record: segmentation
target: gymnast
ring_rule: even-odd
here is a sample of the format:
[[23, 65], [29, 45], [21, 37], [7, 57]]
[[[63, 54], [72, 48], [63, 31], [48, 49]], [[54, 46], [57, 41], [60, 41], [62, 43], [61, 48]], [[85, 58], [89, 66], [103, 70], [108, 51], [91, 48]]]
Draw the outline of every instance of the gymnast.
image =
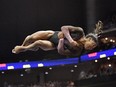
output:
[[77, 55], [81, 53], [83, 49], [87, 50], [91, 50], [95, 48], [97, 45], [98, 44], [97, 35], [93, 33], [90, 33], [85, 36], [83, 29], [80, 27], [71, 26], [69, 25], [70, 26], [66, 25], [68, 26], [63, 26], [61, 27], [61, 31], [45, 30], [47, 31], [38, 31], [32, 34], [27, 36], [23, 42], [22, 45], [18, 46], [15, 46], [13, 50], [12, 49], [12, 53], [19, 54], [17, 53], [24, 52], [29, 50], [33, 51], [37, 51], [39, 49], [43, 49], [41, 50], [47, 51], [57, 49], [59, 54], [64, 55], [70, 55], [75, 54]]

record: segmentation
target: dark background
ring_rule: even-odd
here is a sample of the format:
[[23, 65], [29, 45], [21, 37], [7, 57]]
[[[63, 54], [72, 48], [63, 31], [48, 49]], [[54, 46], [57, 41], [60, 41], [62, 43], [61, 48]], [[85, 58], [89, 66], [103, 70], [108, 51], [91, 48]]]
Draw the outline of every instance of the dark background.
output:
[[[91, 3], [88, 5], [91, 5], [91, 8], [87, 9], [87, 2], [91, 2], [93, 0], [0, 0], [0, 45], [0, 63], [7, 62], [11, 62], [15, 61], [16, 62], [22, 60], [22, 61], [29, 60], [33, 60], [52, 59], [63, 58], [66, 56], [62, 56], [58, 54], [56, 50], [54, 51], [47, 51], [47, 52], [40, 50], [36, 52], [26, 51], [28, 52], [17, 54], [12, 54], [11, 50], [15, 47], [14, 46], [22, 44], [23, 41], [26, 36], [40, 30], [46, 30], [50, 29], [55, 30], [60, 30], [60, 27], [63, 25], [68, 25], [79, 26], [83, 28], [86, 34], [87, 32], [91, 30], [87, 28], [88, 24], [88, 20], [89, 21], [88, 17], [87, 12], [95, 14], [94, 15], [94, 20], [95, 24], [98, 20], [105, 20], [111, 12], [116, 10], [116, 0], [94, 0], [94, 10], [92, 7]], [[95, 25], [91, 24], [89, 25], [93, 26]]]

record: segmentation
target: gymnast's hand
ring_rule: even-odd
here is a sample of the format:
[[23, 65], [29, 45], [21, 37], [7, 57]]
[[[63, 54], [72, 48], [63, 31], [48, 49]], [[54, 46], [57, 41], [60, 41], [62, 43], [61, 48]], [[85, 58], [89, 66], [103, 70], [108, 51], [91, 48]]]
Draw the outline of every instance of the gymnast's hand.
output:
[[70, 41], [71, 46], [73, 47], [77, 46], [77, 42], [76, 41], [72, 41], [71, 43]]

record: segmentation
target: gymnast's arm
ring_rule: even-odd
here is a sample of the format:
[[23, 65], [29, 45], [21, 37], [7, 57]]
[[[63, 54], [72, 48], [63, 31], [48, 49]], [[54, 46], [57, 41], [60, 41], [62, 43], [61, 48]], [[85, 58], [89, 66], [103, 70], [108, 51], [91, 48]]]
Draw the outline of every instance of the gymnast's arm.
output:
[[70, 43], [74, 43], [76, 46], [76, 43], [73, 39], [70, 34], [71, 30], [73, 32], [80, 32], [82, 35], [82, 37], [85, 36], [83, 29], [80, 27], [68, 26], [62, 26], [61, 28], [61, 32], [62, 31], [64, 35]]
[[59, 54], [64, 55], [71, 55], [71, 53], [68, 49], [64, 49], [64, 39], [59, 39], [59, 41], [57, 49]]

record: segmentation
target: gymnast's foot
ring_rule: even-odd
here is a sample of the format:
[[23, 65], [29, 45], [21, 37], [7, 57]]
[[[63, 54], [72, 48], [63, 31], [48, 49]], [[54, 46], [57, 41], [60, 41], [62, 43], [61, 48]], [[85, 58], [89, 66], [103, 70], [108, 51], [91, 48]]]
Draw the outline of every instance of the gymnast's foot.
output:
[[12, 53], [18, 54], [18, 53], [26, 51], [26, 49], [22, 46], [15, 46], [15, 47], [12, 51]]

